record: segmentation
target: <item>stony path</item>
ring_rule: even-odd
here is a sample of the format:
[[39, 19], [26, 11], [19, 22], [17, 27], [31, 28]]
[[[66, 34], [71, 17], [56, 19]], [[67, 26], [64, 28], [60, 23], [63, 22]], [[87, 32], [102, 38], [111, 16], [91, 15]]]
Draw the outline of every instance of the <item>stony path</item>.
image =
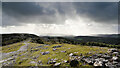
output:
[[6, 58], [8, 59], [1, 60], [0, 63], [4, 62], [16, 57], [16, 56], [11, 57], [8, 55], [12, 55], [19, 54], [20, 51], [27, 51], [29, 43], [28, 42], [24, 42], [25, 45], [20, 47], [20, 49], [19, 50], [7, 53], [2, 53], [2, 58]]
[[21, 47], [18, 51], [26, 51], [28, 47], [28, 44], [30, 43], [25, 42], [23, 43], [26, 45], [22, 46]]

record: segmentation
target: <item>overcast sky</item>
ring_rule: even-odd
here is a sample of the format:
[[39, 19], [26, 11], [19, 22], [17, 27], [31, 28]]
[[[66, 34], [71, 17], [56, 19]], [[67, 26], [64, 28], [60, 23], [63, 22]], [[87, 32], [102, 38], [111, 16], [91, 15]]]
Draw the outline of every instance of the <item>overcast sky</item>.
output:
[[1, 29], [2, 27], [2, 33], [31, 33], [39, 35], [78, 35], [82, 35], [101, 34], [114, 34], [118, 33], [118, 3], [116, 2], [3, 2], [2, 5], [2, 26], [0, 26]]

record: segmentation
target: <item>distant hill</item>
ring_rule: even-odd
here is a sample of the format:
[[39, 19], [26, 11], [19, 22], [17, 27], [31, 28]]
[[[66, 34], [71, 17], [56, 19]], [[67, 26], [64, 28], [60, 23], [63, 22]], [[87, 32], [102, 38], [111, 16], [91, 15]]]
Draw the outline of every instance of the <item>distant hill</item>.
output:
[[99, 34], [95, 36], [100, 37], [110, 37], [108, 38], [112, 37], [110, 38], [116, 38], [120, 37], [120, 34]]
[[98, 46], [100, 45], [95, 43], [105, 43], [104, 45], [106, 46], [105, 44], [117, 45], [120, 45], [119, 39], [120, 41], [120, 35], [112, 34], [114, 35], [106, 35], [92, 36], [62, 36], [64, 37], [60, 36], [62, 37], [50, 36], [39, 36], [32, 34], [19, 33], [15, 33], [13, 34], [2, 34], [2, 46], [5, 46], [6, 45], [15, 43], [23, 41], [27, 39], [31, 38], [31, 42], [43, 44], [56, 44], [60, 43], [60, 44], [64, 43], [73, 44], [77, 44], [88, 45], [88, 42], [94, 44], [93, 42], [96, 42], [94, 43]]
[[120, 37], [118, 37], [114, 36], [114, 37], [111, 35], [112, 36], [108, 35], [110, 36], [104, 35], [104, 37], [96, 36], [77, 36], [73, 38], [76, 40], [78, 40], [84, 42], [96, 42], [110, 44], [116, 44], [116, 45], [120, 44], [119, 39], [120, 41]]
[[35, 38], [39, 37], [33, 34], [29, 34], [21, 33], [14, 33], [12, 34], [2, 34], [0, 35], [2, 38], [2, 46], [15, 43], [23, 41], [29, 38]]

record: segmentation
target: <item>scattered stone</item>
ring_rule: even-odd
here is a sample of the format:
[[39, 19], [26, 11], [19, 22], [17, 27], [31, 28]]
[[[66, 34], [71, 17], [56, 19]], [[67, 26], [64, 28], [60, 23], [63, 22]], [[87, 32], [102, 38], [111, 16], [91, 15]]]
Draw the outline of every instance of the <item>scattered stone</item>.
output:
[[113, 55], [112, 60], [118, 60], [118, 57], [114, 56]]
[[84, 60], [84, 61], [91, 65], [95, 62], [91, 59], [89, 58], [85, 59]]
[[99, 61], [96, 61], [94, 64], [95, 68], [96, 66], [99, 67], [97, 66], [102, 66], [103, 62]]
[[65, 63], [68, 63], [68, 61], [66, 60], [62, 61]]
[[36, 46], [38, 47], [34, 47], [37, 48], [41, 48], [43, 46]]
[[29, 62], [32, 64], [36, 64], [36, 62], [34, 61]]
[[42, 55], [45, 55], [51, 53], [48, 51], [44, 52], [41, 52]]
[[107, 67], [112, 66], [112, 63], [108, 62], [109, 63], [105, 63], [105, 64]]
[[3, 65], [1, 66], [7, 66], [9, 65], [5, 62], [1, 64]]
[[43, 45], [46, 46], [51, 46], [49, 45]]
[[116, 61], [111, 62], [114, 64], [118, 64], [118, 62]]
[[70, 49], [72, 48], [67, 48]]
[[57, 50], [55, 49], [57, 48], [53, 48], [53, 51]]
[[37, 62], [40, 64], [43, 62], [40, 60]]
[[70, 53], [69, 55], [70, 57], [73, 56], [73, 53]]
[[6, 63], [9, 65], [7, 66], [12, 66], [14, 64], [11, 62]]
[[60, 51], [65, 53], [67, 51]]
[[73, 53], [77, 53], [79, 52], [75, 52]]
[[39, 60], [38, 63], [38, 65], [43, 65], [41, 60]]
[[81, 52], [80, 55], [81, 56], [83, 56]]
[[58, 60], [56, 57], [54, 60]]
[[34, 52], [39, 50], [38, 49], [31, 49], [30, 52]]
[[118, 49], [112, 48], [113, 49], [108, 49], [108, 51], [109, 53], [118, 52]]
[[106, 59], [110, 59], [111, 57], [107, 55], [102, 55], [101, 57]]
[[111, 53], [117, 55], [120, 53], [116, 52]]
[[48, 47], [44, 48], [41, 49], [48, 49]]
[[51, 47], [53, 48], [58, 48], [62, 46], [58, 45], [56, 46]]
[[56, 58], [55, 59], [51, 59], [46, 63], [49, 64], [55, 64], [57, 62], [55, 61], [59, 59]]
[[[111, 51], [111, 52], [103, 54], [102, 53], [98, 54], [94, 54], [94, 55], [87, 57], [88, 56], [83, 57], [82, 55], [81, 61], [85, 62], [89, 64], [99, 68], [99, 67], [102, 68], [100, 67], [105, 68], [105, 67], [112, 68], [118, 68], [120, 66], [119, 62], [120, 64], [119, 58], [118, 58], [120, 55], [118, 50], [116, 49], [110, 49], [107, 51]], [[78, 57], [77, 60], [79, 60]], [[73, 56], [72, 53], [71, 55]], [[113, 56], [114, 55], [116, 56]]]
[[40, 56], [35, 56], [37, 57], [33, 57], [32, 59], [36, 59]]
[[58, 66], [62, 63], [55, 63], [54, 66]]
[[55, 60], [51, 61], [53, 60], [50, 60], [46, 63], [49, 64], [55, 64], [57, 62]]

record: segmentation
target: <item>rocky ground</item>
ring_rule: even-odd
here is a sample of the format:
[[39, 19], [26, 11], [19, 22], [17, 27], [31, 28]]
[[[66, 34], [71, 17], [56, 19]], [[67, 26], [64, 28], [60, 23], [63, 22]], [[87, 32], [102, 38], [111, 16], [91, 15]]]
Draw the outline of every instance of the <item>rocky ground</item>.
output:
[[3, 66], [66, 66], [70, 67], [83, 66], [89, 66], [85, 68], [92, 67], [90, 68], [95, 67], [101, 67], [106, 68], [104, 67], [113, 68], [119, 68], [120, 66], [120, 51], [117, 49], [113, 48], [109, 48], [103, 47], [105, 48], [99, 47], [95, 47], [81, 46], [65, 44], [58, 44], [50, 45], [42, 44], [38, 44], [26, 42], [24, 42], [24, 45], [20, 47], [17, 51], [8, 52], [6, 53], [2, 52], [2, 60], [0, 62], [2, 65]]
[[[73, 53], [72, 53], [69, 55], [72, 61], [70, 62], [74, 61], [78, 62], [78, 61], [82, 62], [86, 64], [86, 63], [90, 65], [93, 65], [95, 67], [101, 67], [99, 68], [103, 67], [102, 68], [108, 67], [106, 68], [119, 68], [120, 66], [120, 51], [118, 49], [112, 48], [114, 49], [108, 49], [108, 53], [102, 53], [104, 54], [100, 53], [98, 54], [94, 54], [91, 56], [82, 56], [82, 53], [80, 56], [76, 56], [75, 54], [75, 57]], [[91, 54], [93, 53], [89, 53], [87, 54]], [[74, 65], [73, 64], [73, 66], [74, 66]]]

